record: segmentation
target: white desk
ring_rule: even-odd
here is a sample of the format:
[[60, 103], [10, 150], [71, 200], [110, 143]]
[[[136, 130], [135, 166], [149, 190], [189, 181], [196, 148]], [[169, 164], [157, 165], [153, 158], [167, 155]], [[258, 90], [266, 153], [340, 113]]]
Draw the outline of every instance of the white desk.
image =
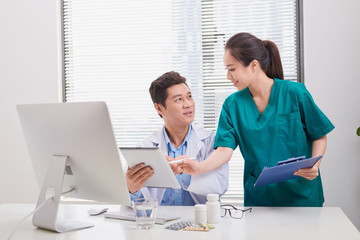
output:
[[[169, 222], [165, 225], [155, 225], [154, 229], [150, 230], [137, 230], [134, 222], [110, 219], [99, 216], [92, 217], [87, 215], [87, 210], [94, 207], [102, 207], [102, 205], [87, 205], [63, 204], [59, 213], [70, 218], [93, 223], [95, 227], [61, 234], [35, 228], [31, 222], [31, 217], [23, 223], [14, 235], [12, 239], [25, 239], [48, 240], [57, 239], [61, 240], [74, 239], [118, 239], [157, 240], [161, 239], [172, 240], [189, 240], [194, 239], [198, 240], [229, 239], [249, 239], [253, 240], [257, 239], [296, 240], [305, 240], [314, 239], [319, 240], [340, 239], [349, 240], [356, 239], [360, 240], [360, 233], [346, 216], [340, 208], [333, 207], [315, 208], [253, 208], [252, 213], [246, 213], [243, 219], [239, 220], [228, 218], [222, 218], [220, 223], [215, 225], [216, 228], [208, 232], [178, 231], [172, 231], [163, 228], [176, 221]], [[6, 239], [18, 222], [34, 209], [34, 205], [26, 204], [0, 204], [0, 239]], [[178, 221], [193, 221], [193, 207], [169, 207], [174, 211], [180, 214], [184, 217]], [[118, 206], [110, 205], [110, 210], [114, 211], [118, 209]]]

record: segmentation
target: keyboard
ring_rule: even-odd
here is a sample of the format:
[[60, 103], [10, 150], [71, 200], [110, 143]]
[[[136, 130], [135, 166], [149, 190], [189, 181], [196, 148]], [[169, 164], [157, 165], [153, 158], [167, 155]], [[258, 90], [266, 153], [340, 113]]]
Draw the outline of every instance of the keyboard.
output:
[[[133, 212], [127, 211], [116, 211], [112, 212], [108, 212], [104, 213], [104, 217], [109, 218], [122, 220], [135, 221], [135, 215]], [[155, 223], [158, 224], [164, 225], [166, 222], [174, 220], [179, 219], [182, 217], [174, 215], [170, 215], [167, 213], [158, 211]]]

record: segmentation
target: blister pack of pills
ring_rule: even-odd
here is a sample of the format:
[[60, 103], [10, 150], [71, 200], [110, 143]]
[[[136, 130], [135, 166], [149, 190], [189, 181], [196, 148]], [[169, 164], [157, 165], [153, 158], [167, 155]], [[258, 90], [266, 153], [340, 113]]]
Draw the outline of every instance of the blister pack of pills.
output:
[[174, 223], [166, 227], [164, 228], [166, 229], [173, 230], [177, 231], [175, 230], [180, 230], [185, 228], [186, 227], [191, 225], [193, 223], [189, 222], [178, 222]]
[[212, 224], [205, 224], [203, 223], [199, 224], [195, 224], [191, 222], [177, 222], [165, 227], [165, 229], [174, 230], [180, 230], [182, 229], [186, 231], [208, 231], [215, 228]]

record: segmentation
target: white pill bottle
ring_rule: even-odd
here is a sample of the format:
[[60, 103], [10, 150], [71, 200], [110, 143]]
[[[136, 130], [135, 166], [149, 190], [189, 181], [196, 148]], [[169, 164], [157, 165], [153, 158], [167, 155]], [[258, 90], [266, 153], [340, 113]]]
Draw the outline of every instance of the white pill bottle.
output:
[[206, 204], [207, 210], [207, 222], [212, 224], [221, 222], [220, 221], [220, 208], [219, 195], [217, 194], [207, 194], [207, 200]]
[[207, 220], [207, 208], [205, 204], [196, 204], [195, 207], [195, 224], [206, 224]]

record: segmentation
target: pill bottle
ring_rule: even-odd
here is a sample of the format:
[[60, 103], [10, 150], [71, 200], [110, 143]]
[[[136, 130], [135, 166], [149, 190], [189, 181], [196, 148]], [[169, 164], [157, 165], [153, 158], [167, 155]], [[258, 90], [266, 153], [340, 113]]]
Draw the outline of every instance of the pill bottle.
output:
[[207, 208], [205, 204], [196, 204], [195, 207], [195, 224], [199, 224], [203, 223], [206, 224], [207, 222]]
[[210, 223], [216, 223], [220, 222], [220, 208], [219, 195], [217, 194], [207, 194], [207, 200], [206, 204], [207, 210], [207, 222]]

